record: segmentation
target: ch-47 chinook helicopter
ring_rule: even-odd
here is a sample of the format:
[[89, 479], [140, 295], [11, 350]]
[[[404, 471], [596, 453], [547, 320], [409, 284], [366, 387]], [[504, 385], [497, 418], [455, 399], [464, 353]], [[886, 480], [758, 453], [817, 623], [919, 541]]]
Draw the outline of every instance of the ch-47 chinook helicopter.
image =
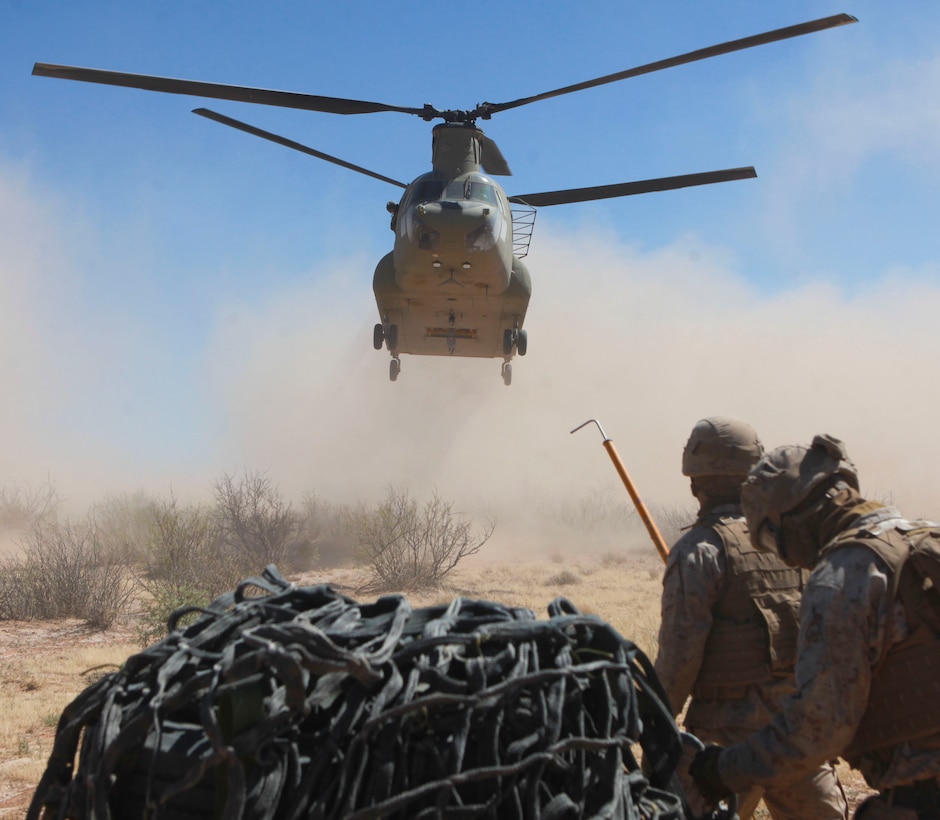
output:
[[443, 122], [433, 128], [431, 170], [407, 184], [202, 107], [192, 113], [405, 189], [399, 201], [387, 204], [395, 237], [393, 250], [379, 261], [372, 283], [380, 320], [374, 327], [373, 341], [376, 351], [385, 347], [390, 355], [390, 379], [398, 379], [401, 354], [502, 358], [501, 374], [506, 386], [512, 382], [511, 358], [527, 353], [527, 334], [523, 326], [531, 294], [531, 278], [522, 260], [528, 250], [536, 208], [757, 177], [753, 166], [583, 188], [508, 196], [491, 177], [512, 173], [498, 147], [476, 124], [497, 113], [540, 101], [711, 57], [856, 22], [851, 15], [840, 14], [727, 42], [543, 93], [503, 103], [481, 103], [471, 110], [440, 110], [429, 104], [416, 108], [290, 92], [41, 63], [34, 64], [34, 75], [337, 114], [397, 112]]

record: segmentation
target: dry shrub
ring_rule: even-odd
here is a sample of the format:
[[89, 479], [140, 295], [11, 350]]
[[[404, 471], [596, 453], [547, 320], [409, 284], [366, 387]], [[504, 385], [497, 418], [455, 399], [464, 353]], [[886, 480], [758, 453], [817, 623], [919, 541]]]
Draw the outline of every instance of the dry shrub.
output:
[[79, 618], [93, 628], [106, 629], [125, 613], [131, 600], [133, 585], [125, 564], [106, 554], [102, 549], [94, 523], [74, 524], [67, 522], [37, 527], [24, 539], [24, 556], [9, 561], [0, 568], [0, 619], [25, 620], [48, 620], [64, 618]]
[[352, 514], [350, 525], [356, 553], [371, 571], [371, 576], [360, 591], [400, 590], [409, 591], [438, 587], [445, 576], [463, 559], [478, 552], [491, 536], [495, 528], [495, 521], [487, 520], [479, 532], [474, 530], [472, 521], [453, 510], [453, 504], [434, 493], [431, 498], [420, 505], [404, 488], [388, 488], [385, 500], [373, 511], [362, 508]]
[[53, 522], [61, 503], [61, 499], [53, 482], [47, 480], [37, 487], [29, 485], [12, 485], [0, 488], [0, 531], [13, 532], [28, 532], [36, 526]]
[[651, 505], [650, 513], [667, 545], [672, 545], [678, 540], [684, 530], [693, 524], [696, 519], [696, 509], [692, 503], [686, 505], [676, 504], [670, 506], [662, 505]]
[[574, 572], [570, 570], [563, 570], [548, 578], [545, 582], [545, 586], [564, 586], [577, 584], [581, 582], [580, 577]]
[[142, 492], [132, 494], [112, 495], [93, 505], [89, 514], [94, 520], [102, 550], [107, 554], [130, 565], [137, 565], [147, 560], [146, 550], [152, 519], [152, 511], [155, 501]]
[[629, 560], [629, 555], [625, 552], [619, 552], [609, 551], [602, 554], [599, 559], [602, 567], [606, 569], [625, 566]]
[[528, 506], [533, 514], [529, 532], [542, 543], [550, 556], [561, 554], [567, 556], [574, 549], [578, 551], [603, 549], [610, 545], [622, 542], [625, 534], [636, 527], [637, 515], [625, 493], [609, 488], [588, 489], [578, 494], [567, 494], [549, 498], [542, 496], [534, 497]]
[[230, 560], [219, 537], [214, 511], [198, 506], [182, 506], [172, 493], [169, 498], [151, 506], [147, 548], [146, 572], [137, 578], [146, 593], [145, 605], [137, 626], [137, 636], [143, 646], [165, 636], [168, 617], [178, 608], [184, 606], [204, 606], [220, 594], [234, 587], [242, 577], [239, 563]]
[[625, 495], [608, 488], [586, 491], [582, 496], [567, 496], [561, 499], [555, 499], [544, 511], [542, 520], [552, 528], [559, 528], [587, 535], [593, 535], [607, 533], [622, 533], [631, 526], [636, 514]]
[[258, 574], [269, 564], [277, 564], [284, 572], [297, 569], [299, 555], [309, 551], [310, 544], [305, 546], [300, 543], [300, 520], [290, 503], [285, 502], [277, 488], [265, 474], [246, 471], [239, 480], [225, 473], [215, 484], [215, 512], [218, 535], [232, 562], [239, 567], [243, 575]]
[[173, 494], [165, 501], [151, 503], [148, 510], [146, 568], [137, 578], [146, 595], [145, 607], [138, 626], [138, 640], [145, 645], [165, 635], [168, 617], [179, 607], [203, 607], [220, 594], [234, 588], [243, 578], [260, 574], [265, 566], [274, 563], [287, 573], [314, 561], [320, 529], [314, 515], [315, 507], [307, 505], [302, 516], [293, 510], [266, 475], [247, 471], [239, 478], [225, 474], [215, 483], [215, 504], [210, 507], [181, 505]]
[[147, 580], [164, 583], [175, 588], [199, 588], [209, 596], [214, 596], [234, 586], [241, 577], [240, 571], [232, 566], [221, 546], [213, 511], [196, 505], [182, 506], [172, 493], [166, 500], [154, 503], [151, 508], [147, 540]]
[[316, 566], [331, 568], [349, 566], [353, 564], [355, 558], [354, 539], [349, 526], [351, 509], [346, 505], [340, 505], [326, 501], [311, 493], [303, 498], [298, 516], [299, 520], [299, 541], [304, 551], [299, 557], [306, 567]]

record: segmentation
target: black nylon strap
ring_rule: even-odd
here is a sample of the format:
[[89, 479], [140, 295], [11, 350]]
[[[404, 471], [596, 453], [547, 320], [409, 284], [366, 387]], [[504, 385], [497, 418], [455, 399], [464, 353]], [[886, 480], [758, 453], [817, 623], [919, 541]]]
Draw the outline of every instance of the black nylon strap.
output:
[[[362, 605], [325, 586], [296, 588], [270, 567], [209, 606], [195, 623], [172, 633], [81, 694], [63, 713], [50, 760], [27, 817], [63, 816], [74, 808], [94, 806], [99, 817], [152, 814], [160, 818], [445, 817], [553, 818], [602, 815], [610, 818], [683, 817], [685, 802], [673, 776], [681, 750], [680, 737], [648, 657], [601, 619], [581, 613], [565, 598], [552, 602], [547, 621], [522, 608], [465, 599], [416, 611], [399, 595]], [[642, 746], [646, 773], [639, 769], [631, 747]]]

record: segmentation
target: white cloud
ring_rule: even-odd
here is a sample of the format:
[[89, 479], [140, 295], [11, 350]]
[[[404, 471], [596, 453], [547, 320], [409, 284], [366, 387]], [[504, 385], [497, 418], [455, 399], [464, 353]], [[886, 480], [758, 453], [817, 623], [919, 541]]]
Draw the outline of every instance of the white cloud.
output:
[[863, 37], [859, 45], [839, 51], [836, 56], [822, 61], [803, 87], [788, 98], [764, 97], [758, 85], [751, 102], [760, 114], [760, 127], [746, 137], [766, 152], [758, 164], [761, 175], [759, 229], [762, 246], [781, 269], [799, 277], [822, 256], [840, 260], [867, 278], [873, 274], [866, 253], [890, 255], [890, 245], [924, 236], [913, 248], [897, 247], [898, 253], [917, 253], [921, 246], [932, 243], [932, 213], [940, 174], [940, 57], [874, 51]]
[[883, 152], [888, 153], [920, 170], [935, 173], [940, 169], [940, 106], [936, 103], [940, 95], [940, 56], [925, 58], [897, 59], [888, 63], [867, 59], [864, 69], [858, 62], [836, 74], [829, 74], [816, 87], [814, 97], [806, 106], [795, 109], [796, 144], [803, 144], [803, 138], [819, 148], [815, 153], [820, 158], [818, 170], [828, 176], [853, 174], [859, 165]]

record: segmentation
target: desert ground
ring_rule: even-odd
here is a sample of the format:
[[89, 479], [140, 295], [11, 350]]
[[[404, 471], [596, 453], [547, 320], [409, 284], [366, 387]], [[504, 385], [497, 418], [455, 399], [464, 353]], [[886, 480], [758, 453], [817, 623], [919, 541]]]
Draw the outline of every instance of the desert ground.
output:
[[[0, 714], [4, 715], [0, 731], [0, 820], [22, 817], [45, 766], [61, 710], [97, 676], [140, 649], [132, 616], [106, 631], [92, 631], [78, 621], [26, 622], [0, 621]], [[599, 615], [653, 658], [656, 652], [663, 563], [651, 546], [643, 549], [576, 555], [559, 552], [535, 559], [498, 562], [492, 556], [476, 555], [454, 568], [443, 587], [433, 592], [408, 595], [414, 607], [448, 602], [458, 595], [529, 607], [541, 615], [552, 600], [561, 594], [573, 602], [583, 612]], [[363, 601], [371, 597], [356, 594], [364, 578], [361, 570], [348, 568], [306, 573], [290, 578], [301, 585], [329, 583], [345, 594]], [[868, 792], [863, 781], [843, 764], [840, 772], [853, 808]], [[757, 816], [768, 817], [761, 807]]]

